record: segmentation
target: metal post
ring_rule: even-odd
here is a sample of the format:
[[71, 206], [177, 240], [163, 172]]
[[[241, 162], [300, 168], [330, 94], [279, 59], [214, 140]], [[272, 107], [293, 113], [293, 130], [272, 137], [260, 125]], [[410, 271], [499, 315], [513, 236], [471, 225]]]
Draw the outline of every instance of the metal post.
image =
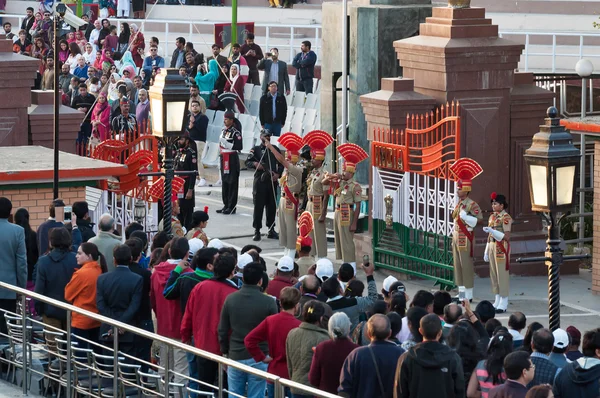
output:
[[66, 324], [67, 326], [67, 334], [66, 338], [67, 344], [66, 350], [67, 348], [66, 369], [67, 385], [65, 389], [66, 391], [66, 398], [71, 398], [72, 394], [71, 389], [73, 385], [72, 380], [72, 366], [71, 357], [72, 359], [71, 350], [72, 339], [71, 332], [71, 324], [72, 312], [69, 310], [67, 310]]
[[280, 380], [281, 379], [277, 379], [274, 384], [274, 397], [277, 398], [285, 398], [285, 391], [284, 386], [281, 385]]
[[348, 69], [347, 60], [348, 56], [347, 52], [348, 32], [348, 0], [342, 0], [342, 19], [343, 17], [342, 26], [342, 129], [339, 137], [337, 137], [338, 145], [346, 142], [346, 128], [348, 121], [348, 100], [347, 95]]
[[[169, 398], [170, 394], [170, 360], [172, 347], [168, 344], [166, 344], [166, 350], [165, 354], [166, 358], [161, 358], [161, 364], [164, 359], [164, 369], [165, 375], [164, 379], [165, 387], [165, 398]], [[162, 351], [161, 354], [162, 356]]]
[[[59, 61], [58, 51], [54, 51], [54, 105], [53, 112], [54, 116], [53, 139], [54, 158], [53, 173], [53, 198], [56, 199], [59, 197], [59, 110], [61, 103], [59, 88], [59, 82], [60, 70], [58, 69]], [[58, 24], [59, 14], [55, 12], [53, 24], [54, 28], [53, 33], [54, 46], [58, 49]]]
[[118, 345], [118, 338], [119, 334], [118, 329], [115, 325], [112, 329], [113, 331], [113, 397], [119, 397], [118, 390], [118, 380], [119, 376], [118, 371], [118, 352], [119, 354]]
[[21, 296], [22, 312], [22, 334], [23, 338], [22, 347], [22, 361], [23, 365], [22, 370], [22, 382], [23, 394], [27, 396], [27, 389], [28, 385], [27, 378], [27, 362], [28, 358], [27, 351], [28, 342], [27, 323], [27, 312], [26, 307], [27, 303], [26, 300], [27, 296], [23, 295]]
[[294, 40], [295, 30], [293, 26], [291, 26], [290, 31], [290, 39], [289, 50], [290, 56], [289, 61], [290, 65], [293, 61], [294, 57]]
[[579, 248], [583, 248], [584, 244], [583, 240], [585, 237], [585, 218], [583, 215], [585, 211], [585, 197], [586, 175], [586, 136], [583, 132], [580, 136], [580, 150], [581, 156], [580, 160], [579, 183], [580, 190], [579, 191], [579, 214], [578, 237], [579, 241], [577, 245]]
[[560, 328], [560, 268], [563, 261], [563, 252], [560, 246], [559, 220], [556, 219], [553, 213], [549, 213], [548, 235], [547, 246], [545, 255], [547, 259], [546, 264], [548, 267], [548, 279], [549, 321], [550, 330], [553, 331]]
[[163, 229], [170, 239], [172, 233], [171, 229], [172, 207], [172, 181], [174, 177], [174, 163], [172, 149], [172, 139], [168, 138], [165, 138], [165, 157], [163, 164], [165, 173], [163, 207]]
[[586, 117], [587, 107], [587, 78], [583, 77], [581, 82], [582, 86], [581, 110], [581, 116], [582, 118]]
[[594, 103], [593, 84], [593, 80], [590, 76], [590, 78], [588, 78], [589, 88], [589, 99], [590, 97], [589, 104], [589, 112], [592, 113], [594, 112]]
[[219, 398], [223, 398], [224, 397], [224, 393], [223, 389], [224, 385], [223, 376], [223, 365], [222, 363], [218, 363], [218, 396]]
[[231, 27], [231, 44], [237, 43], [238, 38], [237, 35], [237, 13], [238, 9], [237, 0], [232, 0], [232, 6]]

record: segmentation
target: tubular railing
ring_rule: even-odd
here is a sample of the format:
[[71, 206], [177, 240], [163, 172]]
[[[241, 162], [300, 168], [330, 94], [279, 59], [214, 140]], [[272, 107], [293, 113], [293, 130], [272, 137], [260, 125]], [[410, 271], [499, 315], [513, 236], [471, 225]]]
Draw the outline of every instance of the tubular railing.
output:
[[[322, 398], [335, 398], [335, 395], [261, 371], [226, 358], [198, 349], [194, 347], [82, 309], [4, 282], [0, 282], [0, 289], [6, 289], [17, 294], [18, 314], [7, 312], [9, 324], [20, 326], [21, 341], [10, 332], [19, 328], [11, 328], [7, 334], [11, 347], [21, 345], [22, 350], [20, 363], [16, 354], [0, 360], [13, 366], [13, 373], [17, 368], [21, 369], [23, 394], [27, 394], [30, 388], [33, 375], [55, 382], [66, 390], [66, 398], [72, 398], [74, 393], [99, 398], [122, 396], [127, 386], [152, 395], [165, 398], [186, 396], [188, 391], [183, 384], [170, 381], [172, 375], [195, 381], [201, 385], [213, 389], [216, 393], [200, 393], [200, 396], [215, 396], [221, 398], [231, 394], [224, 387], [223, 372], [229, 367], [263, 379], [275, 385], [275, 398], [285, 398], [284, 390], [286, 387], [300, 390], [304, 394]], [[165, 366], [158, 366], [123, 353], [119, 351], [119, 331], [129, 332], [166, 345], [166, 359], [175, 348], [218, 363], [218, 386], [213, 386], [175, 372], [169, 368], [169, 360], [165, 361]], [[105, 345], [96, 344], [71, 333], [71, 318], [73, 313], [80, 314], [102, 323], [110, 325], [113, 337], [112, 349]], [[28, 298], [66, 310], [66, 331], [47, 325], [27, 315]], [[54, 376], [48, 371], [41, 371], [33, 366], [32, 349], [46, 352], [58, 361], [60, 366], [64, 365], [63, 375]], [[34, 340], [42, 344], [32, 344], [35, 325], [43, 325], [42, 333], [46, 334], [50, 331], [57, 334], [65, 333], [64, 348], [59, 349], [55, 338], [38, 338]], [[113, 354], [100, 356], [91, 349], [87, 350], [78, 348], [78, 343], [73, 339], [87, 341]], [[149, 366], [155, 373], [141, 373], [137, 367], [143, 365]], [[77, 378], [80, 371], [88, 372], [91, 376], [86, 380]], [[148, 388], [150, 379], [157, 380], [157, 389]], [[104, 385], [100, 379], [112, 379], [111, 385]], [[126, 357], [140, 364], [122, 362]], [[74, 356], [74, 350], [79, 352], [79, 357]], [[128, 368], [131, 372], [126, 372], [121, 368]], [[161, 373], [165, 375], [164, 379], [159, 378]], [[49, 359], [46, 366], [51, 366]]]

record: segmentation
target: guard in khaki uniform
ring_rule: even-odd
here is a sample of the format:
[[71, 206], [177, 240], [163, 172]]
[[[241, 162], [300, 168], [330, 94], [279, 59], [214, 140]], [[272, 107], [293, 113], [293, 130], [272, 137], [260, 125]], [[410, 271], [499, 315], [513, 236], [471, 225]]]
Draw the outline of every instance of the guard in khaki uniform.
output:
[[279, 137], [278, 143], [286, 149], [286, 158], [267, 140], [265, 145], [273, 154], [278, 162], [284, 166], [285, 170], [280, 180], [280, 184], [282, 189], [282, 193], [279, 204], [279, 222], [280, 230], [279, 239], [280, 245], [285, 247], [284, 256], [295, 257], [297, 232], [297, 221], [299, 201], [299, 195], [302, 188], [302, 180], [304, 168], [298, 165], [299, 159], [299, 152], [304, 145], [301, 137], [294, 133], [285, 133]]
[[324, 162], [326, 154], [325, 150], [333, 141], [332, 136], [321, 130], [314, 130], [304, 136], [304, 143], [311, 148], [311, 153], [313, 169], [308, 176], [307, 181], [307, 196], [308, 201], [306, 209], [312, 216], [314, 222], [314, 228], [310, 235], [313, 242], [311, 255], [316, 255], [318, 259], [327, 257], [327, 245], [326, 226], [325, 222], [329, 197], [329, 186], [323, 182], [325, 177]]
[[478, 204], [469, 197], [472, 187], [472, 180], [479, 175], [483, 171], [480, 165], [472, 159], [468, 158], [461, 158], [450, 166], [451, 172], [458, 178], [457, 185], [457, 190], [458, 202], [452, 213], [452, 217], [454, 221], [454, 230], [452, 240], [452, 246], [455, 282], [459, 289], [465, 291], [465, 298], [469, 300], [473, 299], [474, 276], [473, 255], [473, 242], [474, 236], [473, 229], [482, 219], [482, 213]]
[[360, 204], [363, 199], [361, 186], [352, 179], [354, 175], [357, 164], [362, 161], [368, 158], [368, 154], [359, 146], [355, 144], [348, 143], [341, 145], [337, 148], [340, 154], [345, 159], [342, 175], [328, 174], [325, 178], [325, 183], [333, 182], [335, 188], [334, 192], [335, 200], [334, 231], [336, 254], [336, 258], [351, 264], [356, 274], [356, 261], [355, 246], [353, 238], [357, 227], [357, 223], [360, 212]]
[[490, 277], [492, 286], [492, 290], [495, 295], [494, 307], [496, 308], [496, 313], [505, 313], [508, 305], [509, 286], [510, 245], [509, 241], [511, 228], [513, 221], [511, 217], [506, 211], [508, 204], [504, 195], [494, 193], [491, 194], [491, 200], [493, 213], [489, 216], [488, 226], [483, 228], [485, 232], [489, 234], [484, 259], [490, 263]]

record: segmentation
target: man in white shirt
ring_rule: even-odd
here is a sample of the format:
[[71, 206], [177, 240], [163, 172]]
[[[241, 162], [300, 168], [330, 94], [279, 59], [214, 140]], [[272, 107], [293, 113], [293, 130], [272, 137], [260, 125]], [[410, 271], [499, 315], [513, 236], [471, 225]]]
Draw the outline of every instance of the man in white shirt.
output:
[[523, 338], [521, 332], [526, 326], [526, 316], [521, 312], [516, 312], [511, 314], [509, 318], [508, 325], [508, 329], [513, 338], [513, 348], [515, 349], [523, 345]]
[[94, 20], [94, 28], [90, 34], [90, 38], [89, 41], [94, 47], [97, 52], [100, 51], [99, 43], [98, 41], [100, 32], [102, 27], [99, 19]]

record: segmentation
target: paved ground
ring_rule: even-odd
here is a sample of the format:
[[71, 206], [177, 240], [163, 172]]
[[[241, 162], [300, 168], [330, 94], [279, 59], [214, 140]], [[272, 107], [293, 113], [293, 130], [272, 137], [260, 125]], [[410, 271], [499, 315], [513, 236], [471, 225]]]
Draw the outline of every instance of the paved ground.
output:
[[[25, 396], [23, 393], [22, 388], [8, 382], [2, 379], [0, 382], [0, 398], [16, 398]], [[33, 394], [29, 391], [27, 395], [29, 397], [39, 397], [39, 395]]]
[[[242, 171], [237, 212], [235, 215], [220, 215], [215, 212], [222, 207], [220, 187], [204, 187], [196, 189], [197, 207], [209, 206], [210, 219], [207, 231], [211, 238], [218, 238], [233, 246], [240, 248], [252, 241], [253, 232], [252, 223], [252, 171]], [[561, 325], [564, 329], [571, 324], [583, 331], [600, 326], [600, 296], [591, 294], [591, 270], [581, 270], [579, 276], [566, 276], [561, 279]], [[511, 281], [511, 291], [509, 311], [523, 311], [531, 321], [535, 320], [545, 325], [548, 323], [547, 277], [524, 277], [512, 276]], [[274, 271], [274, 264], [284, 253], [276, 240], [267, 239], [263, 234], [263, 240], [257, 244], [263, 249], [263, 254], [270, 272]], [[476, 278], [475, 287], [475, 297], [480, 300], [487, 299], [493, 301], [489, 278]], [[410, 280], [405, 282], [410, 296], [420, 289], [436, 290], [432, 283], [424, 280]], [[376, 279], [380, 288], [384, 278], [388, 275], [388, 270], [377, 270]], [[332, 243], [329, 242], [329, 257], [338, 267], [341, 261], [336, 262]], [[210, 173], [209, 181], [214, 181], [216, 177], [214, 168]], [[506, 324], [509, 315], [497, 317]], [[262, 233], [266, 234], [267, 230], [264, 226]]]

